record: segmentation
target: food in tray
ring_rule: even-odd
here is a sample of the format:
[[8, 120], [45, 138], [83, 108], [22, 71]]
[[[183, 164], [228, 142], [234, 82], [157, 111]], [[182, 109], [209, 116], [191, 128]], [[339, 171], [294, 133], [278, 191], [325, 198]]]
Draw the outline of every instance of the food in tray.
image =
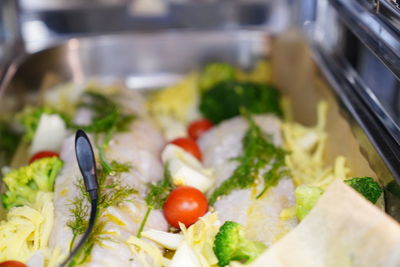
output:
[[[87, 227], [90, 207], [74, 152], [74, 131], [81, 128], [89, 134], [95, 148], [99, 188], [99, 206], [94, 228], [84, 246], [67, 266], [233, 266], [255, 262], [260, 255], [272, 250], [290, 231], [295, 232], [299, 223], [306, 224], [308, 214], [337, 180], [352, 192], [367, 206], [383, 201], [381, 186], [371, 177], [350, 177], [345, 157], [337, 156], [332, 165], [323, 160], [327, 137], [325, 130], [328, 106], [323, 101], [316, 107], [318, 122], [313, 128], [291, 121], [287, 102], [270, 82], [268, 62], [261, 62], [252, 72], [247, 73], [224, 63], [212, 63], [200, 72], [191, 73], [175, 85], [149, 93], [129, 90], [119, 85], [103, 86], [91, 83], [84, 87], [64, 85], [45, 93], [42, 107], [29, 107], [16, 116], [23, 130], [19, 148], [10, 168], [4, 168], [2, 202], [5, 211], [0, 226], [0, 261], [18, 261], [29, 266], [56, 266], [64, 260], [80, 239]], [[0, 266], [19, 266], [12, 263]]]

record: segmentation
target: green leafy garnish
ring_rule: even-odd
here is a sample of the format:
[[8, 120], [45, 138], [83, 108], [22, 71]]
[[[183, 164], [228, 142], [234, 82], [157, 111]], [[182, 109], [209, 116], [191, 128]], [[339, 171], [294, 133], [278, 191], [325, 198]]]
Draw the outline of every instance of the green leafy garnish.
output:
[[164, 178], [156, 183], [149, 183], [148, 186], [147, 194], [145, 198], [146, 203], [148, 208], [142, 221], [138, 231], [137, 236], [140, 237], [146, 223], [149, 215], [152, 209], [156, 208], [157, 209], [161, 209], [163, 206], [169, 194], [174, 187], [172, 183], [172, 178], [170, 172], [168, 168], [168, 164], [164, 164]]
[[280, 116], [283, 114], [280, 105], [280, 96], [278, 91], [273, 86], [259, 83], [245, 82], [225, 81], [216, 84], [202, 94], [200, 106], [200, 110], [204, 116], [215, 124], [220, 122], [223, 120], [234, 117], [240, 114], [240, 109], [244, 108], [250, 112], [255, 114], [264, 113], [271, 113]]
[[104, 227], [106, 226], [107, 222], [105, 221], [97, 221], [92, 231], [87, 240], [84, 244], [81, 249], [75, 257], [69, 262], [68, 267], [72, 267], [74, 266], [83, 264], [88, 260], [92, 250], [95, 244], [102, 241], [107, 240], [113, 241], [110, 237], [105, 235]]
[[111, 164], [113, 175], [115, 176], [109, 177], [108, 181], [106, 181], [108, 174], [102, 171], [99, 176], [99, 200], [98, 204], [100, 209], [105, 209], [111, 206], [117, 206], [121, 203], [125, 201], [130, 195], [137, 193], [137, 190], [128, 186], [123, 186], [120, 179], [117, 175], [121, 173], [128, 172], [130, 169], [129, 165], [118, 163], [114, 161]]
[[86, 92], [83, 96], [82, 101], [78, 105], [78, 107], [84, 107], [90, 109], [94, 113], [91, 124], [87, 125], [75, 125], [74, 128], [80, 128], [88, 132], [95, 133], [102, 133], [110, 131], [110, 129], [113, 129], [113, 132], [121, 132], [127, 130], [128, 124], [136, 117], [132, 114], [126, 114], [122, 112], [122, 110], [117, 103], [113, 101], [112, 96], [106, 96], [102, 94], [95, 92]]
[[173, 188], [172, 179], [168, 166], [168, 164], [164, 164], [164, 178], [161, 180], [155, 183], [149, 183], [148, 186], [148, 191], [145, 200], [147, 205], [154, 208], [159, 209], [163, 206], [170, 192]]
[[[274, 145], [249, 115], [245, 115], [249, 123], [249, 127], [242, 141], [243, 145], [243, 154], [234, 160], [239, 161], [239, 166], [234, 171], [231, 177], [224, 181], [211, 195], [208, 202], [212, 205], [220, 196], [227, 195], [236, 189], [241, 189], [248, 188], [253, 185], [260, 176], [262, 176], [264, 183], [264, 189], [258, 194], [257, 198], [261, 197], [267, 190], [278, 183], [279, 179], [288, 173], [287, 169], [284, 162], [284, 157], [286, 153], [283, 149]], [[261, 172], [269, 165], [271, 165], [270, 169], [264, 173]]]

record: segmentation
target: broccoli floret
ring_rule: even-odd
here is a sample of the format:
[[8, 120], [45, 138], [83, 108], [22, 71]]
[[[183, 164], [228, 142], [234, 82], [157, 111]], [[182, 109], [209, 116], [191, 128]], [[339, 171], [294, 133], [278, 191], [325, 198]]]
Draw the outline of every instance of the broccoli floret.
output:
[[211, 63], [206, 66], [199, 80], [199, 86], [201, 90], [202, 91], [206, 91], [212, 87], [216, 84], [223, 81], [231, 81], [235, 79], [235, 68], [232, 66], [228, 64], [224, 63]]
[[230, 221], [226, 221], [221, 227], [215, 238], [213, 250], [218, 260], [218, 266], [222, 267], [228, 265], [232, 261], [240, 261], [245, 263], [249, 263], [256, 258], [266, 249], [266, 245], [261, 242], [254, 241], [248, 240], [245, 236], [243, 227], [238, 223]]
[[258, 83], [246, 82], [237, 82], [230, 81], [218, 83], [207, 91], [203, 93], [201, 98], [200, 109], [203, 115], [214, 123], [218, 123], [223, 120], [239, 115], [242, 107], [252, 113], [258, 114], [263, 113], [272, 113], [281, 116], [282, 114], [280, 103], [280, 94], [275, 88], [270, 85]]
[[299, 220], [302, 220], [311, 210], [315, 205], [323, 193], [323, 190], [318, 187], [314, 187], [305, 185], [301, 185], [296, 188], [295, 192], [296, 202], [296, 215]]
[[21, 167], [8, 173], [3, 179], [7, 189], [6, 193], [2, 195], [3, 206], [7, 209], [11, 208], [11, 207], [23, 205], [29, 203], [33, 203], [36, 197], [37, 191], [51, 192], [54, 188], [54, 182], [56, 177], [63, 165], [63, 163], [58, 157], [53, 157], [49, 158], [43, 158], [35, 161], [28, 166]]
[[357, 177], [344, 181], [350, 186], [361, 194], [367, 199], [373, 203], [375, 204], [381, 195], [383, 190], [382, 189], [379, 185], [373, 178], [369, 177], [365, 177], [357, 178]]

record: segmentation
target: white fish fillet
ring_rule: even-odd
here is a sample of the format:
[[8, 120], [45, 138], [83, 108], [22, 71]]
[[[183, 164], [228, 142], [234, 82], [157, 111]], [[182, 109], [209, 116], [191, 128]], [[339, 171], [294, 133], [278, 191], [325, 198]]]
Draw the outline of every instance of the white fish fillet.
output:
[[[127, 111], [134, 111], [140, 116], [129, 125], [129, 131], [122, 133], [115, 134], [109, 144], [106, 154], [107, 161], [115, 160], [121, 163], [127, 163], [132, 166], [131, 172], [121, 174], [121, 183], [135, 188], [140, 193], [131, 196], [130, 201], [123, 203], [117, 207], [108, 207], [100, 219], [108, 221], [104, 229], [106, 240], [100, 244], [96, 244], [92, 250], [91, 261], [86, 265], [93, 266], [142, 266], [132, 256], [131, 251], [123, 244], [130, 235], [135, 235], [147, 209], [143, 196], [147, 183], [161, 179], [163, 175], [162, 163], [159, 155], [165, 143], [161, 134], [151, 121], [147, 118], [143, 108], [143, 101], [137, 93], [125, 92], [121, 99], [122, 105]], [[72, 231], [66, 224], [71, 218], [70, 203], [79, 193], [75, 185], [81, 177], [75, 156], [74, 145], [74, 135], [65, 140], [60, 156], [64, 162], [64, 166], [55, 184], [55, 225], [50, 240], [50, 247], [59, 247], [66, 256], [69, 251], [69, 246], [72, 239]], [[150, 214], [146, 227], [166, 231], [168, 226], [161, 212], [154, 209]], [[84, 111], [77, 115], [87, 116]], [[79, 117], [74, 119], [79, 122]]]
[[[276, 186], [267, 191], [261, 199], [256, 199], [257, 192], [260, 192], [260, 185], [256, 188], [252, 188], [240, 190], [235, 190], [230, 194], [226, 196], [222, 196], [215, 204], [215, 208], [222, 222], [229, 220], [237, 222], [245, 226], [247, 236], [251, 239], [261, 241], [269, 245], [276, 241], [297, 224], [296, 219], [285, 220], [281, 219], [279, 215], [283, 209], [291, 207], [295, 205], [294, 190], [294, 185], [291, 179], [287, 178], [282, 178]], [[248, 128], [247, 122], [243, 118], [237, 117], [225, 121], [215, 127], [203, 135], [199, 140], [199, 144], [203, 154], [203, 161], [206, 167], [214, 169], [217, 180], [215, 187], [217, 187], [224, 181], [230, 177], [238, 165], [236, 161], [230, 159], [240, 156], [242, 152], [242, 140]], [[256, 122], [266, 134], [270, 135], [274, 144], [278, 146], [282, 144], [282, 137], [280, 131], [279, 120], [273, 116], [265, 115], [260, 115], [255, 117]]]
[[[225, 121], [214, 127], [203, 135], [199, 140], [199, 145], [203, 155], [203, 162], [206, 168], [214, 168], [216, 177], [217, 178], [215, 187], [217, 187], [226, 179], [231, 176], [232, 173], [237, 166], [237, 162], [230, 160], [239, 156], [242, 152], [242, 140], [248, 128], [248, 123], [242, 117], [237, 117]], [[273, 116], [255, 116], [256, 122], [266, 134], [270, 135], [274, 144], [278, 145], [282, 145], [282, 138], [280, 132], [279, 120]]]

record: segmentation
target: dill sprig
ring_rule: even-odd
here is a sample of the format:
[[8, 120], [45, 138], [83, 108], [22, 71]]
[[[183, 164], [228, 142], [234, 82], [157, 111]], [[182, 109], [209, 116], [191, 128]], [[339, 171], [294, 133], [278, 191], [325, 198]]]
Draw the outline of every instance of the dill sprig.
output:
[[[101, 167], [97, 170], [99, 186], [98, 217], [99, 219], [107, 207], [116, 206], [125, 201], [133, 194], [137, 194], [137, 190], [128, 186], [121, 185], [120, 174], [130, 170], [131, 166], [113, 161], [110, 165], [112, 168], [112, 176], [105, 172]], [[80, 191], [77, 197], [75, 197], [71, 203], [71, 207], [70, 211], [72, 215], [71, 220], [67, 222], [67, 226], [71, 228], [73, 234], [73, 238], [70, 245], [70, 250], [72, 249], [77, 237], [85, 232], [87, 228], [90, 208], [89, 205], [89, 196], [85, 189], [83, 181], [81, 179], [75, 186]], [[104, 222], [98, 219], [95, 224], [94, 228], [85, 244], [76, 257], [72, 262], [76, 264], [81, 264], [86, 260], [92, 249], [95, 243], [102, 239], [101, 234], [105, 224]]]
[[158, 209], [162, 208], [170, 192], [173, 188], [173, 186], [171, 174], [169, 170], [168, 164], [164, 164], [164, 175], [163, 179], [155, 183], [149, 183], [148, 186], [147, 194], [145, 198], [146, 204], [150, 207]]
[[73, 128], [79, 128], [91, 133], [102, 133], [107, 132], [111, 129], [114, 129], [114, 132], [119, 132], [126, 131], [128, 124], [136, 117], [132, 114], [127, 114], [123, 113], [121, 107], [114, 101], [112, 96], [106, 96], [100, 93], [89, 91], [83, 94], [82, 101], [78, 105], [78, 107], [84, 107], [90, 109], [94, 113], [93, 118], [91, 124], [87, 125], [74, 125]]
[[120, 185], [121, 183], [120, 179], [119, 179], [115, 181], [110, 185], [105, 186], [106, 190], [104, 190], [100, 193], [99, 206], [101, 208], [105, 209], [111, 206], [117, 206], [123, 202], [130, 196], [133, 194], [137, 194], [138, 192], [137, 190], [128, 186], [122, 186]]
[[141, 238], [141, 233], [143, 230], [147, 221], [148, 217], [150, 213], [154, 208], [158, 209], [162, 208], [169, 194], [174, 187], [172, 183], [172, 179], [167, 163], [164, 166], [164, 175], [163, 179], [155, 183], [149, 183], [146, 197], [145, 196], [145, 201], [148, 207], [144, 217], [138, 230], [137, 237]]
[[[244, 116], [248, 121], [249, 127], [242, 141], [243, 147], [243, 154], [234, 160], [239, 161], [239, 165], [234, 171], [231, 177], [226, 180], [210, 195], [209, 202], [212, 206], [220, 196], [227, 195], [236, 189], [241, 189], [248, 188], [254, 184], [261, 174], [264, 181], [264, 188], [257, 196], [257, 198], [261, 197], [269, 188], [277, 184], [280, 178], [287, 173], [284, 161], [284, 159], [286, 152], [281, 148], [274, 145], [270, 139], [270, 137], [265, 135], [260, 128], [249, 115], [245, 113]], [[269, 170], [265, 171], [269, 164], [271, 165]]]
[[[67, 222], [67, 226], [72, 229], [73, 237], [70, 244], [70, 251], [72, 251], [73, 246], [77, 237], [85, 232], [88, 226], [88, 216], [90, 208], [85, 195], [81, 193], [76, 197], [75, 197], [71, 203], [71, 207], [69, 210], [73, 217], [74, 218]], [[75, 185], [81, 192], [83, 187], [83, 183]]]
[[102, 241], [107, 240], [113, 241], [110, 237], [105, 235], [105, 233], [104, 229], [106, 225], [106, 221], [97, 221], [92, 231], [87, 240], [84, 244], [81, 249], [78, 253], [71, 261], [68, 265], [68, 267], [71, 267], [85, 263], [88, 259], [95, 244]]

